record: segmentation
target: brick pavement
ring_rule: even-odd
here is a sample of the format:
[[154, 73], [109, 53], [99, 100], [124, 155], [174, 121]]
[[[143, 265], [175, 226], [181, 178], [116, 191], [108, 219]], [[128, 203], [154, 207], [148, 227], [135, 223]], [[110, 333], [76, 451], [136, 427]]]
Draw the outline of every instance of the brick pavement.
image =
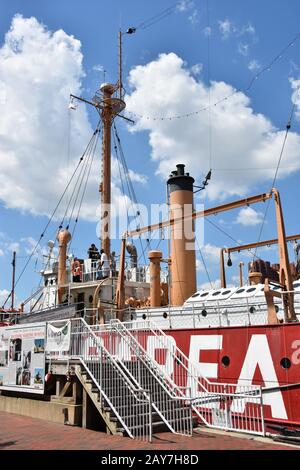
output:
[[227, 433], [211, 432], [196, 430], [193, 437], [185, 437], [168, 433], [162, 433], [155, 435], [152, 443], [146, 443], [119, 436], [109, 436], [103, 433], [76, 427], [67, 426], [38, 419], [21, 416], [15, 414], [0, 412], [0, 450], [139, 450], [245, 450], [293, 450], [295, 447], [276, 444], [269, 440], [253, 438], [248, 436], [237, 437]]

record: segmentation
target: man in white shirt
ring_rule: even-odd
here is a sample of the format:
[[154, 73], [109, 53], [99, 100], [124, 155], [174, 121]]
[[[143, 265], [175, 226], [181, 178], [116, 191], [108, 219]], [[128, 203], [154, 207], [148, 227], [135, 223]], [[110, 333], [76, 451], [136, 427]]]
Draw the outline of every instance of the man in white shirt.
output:
[[109, 277], [110, 267], [109, 260], [107, 254], [103, 251], [105, 250], [101, 249], [100, 254], [100, 265], [103, 279]]

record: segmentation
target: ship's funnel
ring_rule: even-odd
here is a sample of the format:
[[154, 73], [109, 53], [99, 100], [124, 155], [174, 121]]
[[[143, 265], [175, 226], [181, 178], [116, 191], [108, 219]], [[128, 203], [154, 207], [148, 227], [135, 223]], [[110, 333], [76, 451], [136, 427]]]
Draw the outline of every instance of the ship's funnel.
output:
[[62, 287], [67, 281], [66, 265], [67, 253], [67, 246], [71, 239], [71, 233], [67, 230], [60, 230], [57, 235], [57, 239], [59, 243], [58, 266], [58, 301], [60, 305], [63, 300], [63, 295], [65, 292], [65, 287]]
[[194, 223], [191, 217], [193, 210], [193, 187], [194, 179], [187, 173], [185, 173], [185, 164], [176, 165], [177, 171], [172, 171], [167, 183], [170, 200], [170, 220], [185, 217], [171, 226], [171, 305], [182, 305], [196, 290], [196, 271], [195, 244]]

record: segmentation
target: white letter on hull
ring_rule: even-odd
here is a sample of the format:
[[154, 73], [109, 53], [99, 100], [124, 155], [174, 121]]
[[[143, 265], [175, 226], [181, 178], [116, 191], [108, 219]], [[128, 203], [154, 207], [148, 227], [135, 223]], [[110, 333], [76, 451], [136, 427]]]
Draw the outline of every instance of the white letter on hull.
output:
[[166, 350], [166, 357], [165, 364], [161, 364], [161, 368], [164, 370], [167, 375], [172, 376], [174, 369], [174, 361], [173, 357], [175, 353], [176, 347], [176, 343], [175, 339], [171, 336], [165, 336], [167, 337], [161, 336], [158, 337], [154, 336], [149, 336], [147, 343], [147, 352], [154, 361], [155, 359], [155, 351], [163, 349]]
[[[261, 335], [252, 335], [244, 362], [238, 382], [238, 385], [248, 385], [252, 384], [253, 379], [257, 365], [259, 367], [265, 386], [278, 387], [279, 384], [273, 362], [268, 342], [266, 335], [259, 334]], [[263, 398], [263, 404], [271, 407], [272, 418], [288, 419], [281, 391], [279, 390], [274, 392], [264, 393]], [[231, 407], [231, 411], [235, 412], [239, 411], [243, 413], [245, 408], [246, 399], [244, 400], [234, 400]], [[241, 407], [241, 401], [242, 405], [242, 410]], [[251, 401], [253, 402], [253, 397]]]
[[[208, 363], [200, 362], [199, 358], [201, 350], [218, 350], [222, 349], [222, 335], [192, 335], [190, 341], [189, 363], [191, 366], [194, 362], [198, 367], [199, 373], [198, 377], [217, 378], [218, 376], [218, 363]], [[191, 388], [191, 395], [194, 397], [201, 396], [201, 391], [198, 386], [198, 382], [189, 377], [188, 381], [187, 386]], [[208, 405], [205, 407], [218, 407], [215, 401], [214, 405]]]

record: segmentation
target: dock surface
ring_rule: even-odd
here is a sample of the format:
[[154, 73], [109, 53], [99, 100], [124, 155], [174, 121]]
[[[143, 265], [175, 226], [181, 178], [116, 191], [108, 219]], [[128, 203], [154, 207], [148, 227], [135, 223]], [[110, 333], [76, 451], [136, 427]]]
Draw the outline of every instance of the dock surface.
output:
[[153, 436], [153, 443], [143, 442], [120, 436], [111, 436], [95, 431], [51, 422], [4, 412], [0, 412], [0, 450], [127, 450], [214, 450], [292, 450], [297, 448], [292, 446], [276, 443], [269, 439], [216, 431], [197, 429], [192, 437], [187, 437], [164, 432]]

